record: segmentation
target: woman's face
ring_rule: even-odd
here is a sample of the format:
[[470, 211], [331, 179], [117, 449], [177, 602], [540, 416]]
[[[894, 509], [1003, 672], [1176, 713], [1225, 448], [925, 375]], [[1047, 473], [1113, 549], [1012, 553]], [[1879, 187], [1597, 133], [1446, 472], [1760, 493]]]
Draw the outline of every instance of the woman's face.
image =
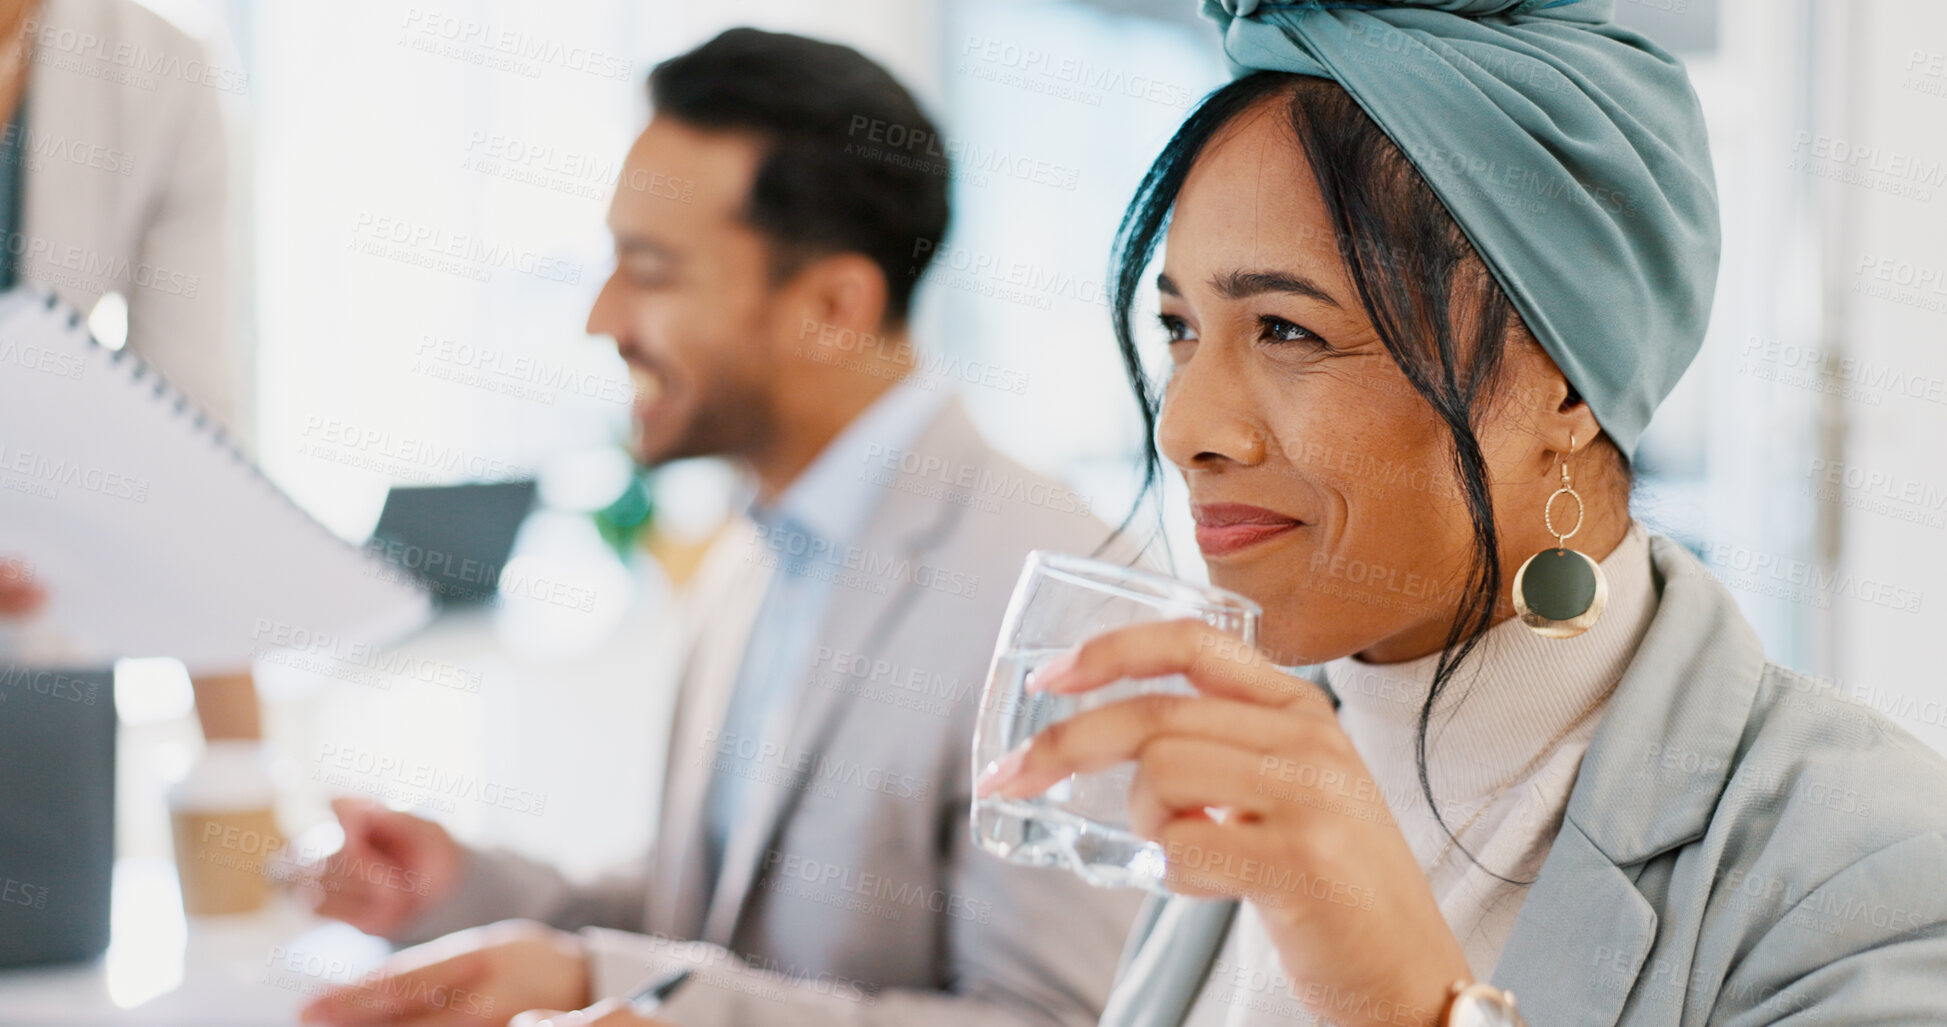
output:
[[[1441, 647], [1472, 559], [1471, 520], [1450, 464], [1449, 434], [1431, 406], [1417, 394], [1379, 339], [1339, 258], [1330, 220], [1281, 101], [1259, 104], [1222, 128], [1200, 155], [1176, 200], [1158, 286], [1172, 364], [1158, 429], [1159, 449], [1184, 474], [1212, 582], [1258, 600], [1267, 611], [1260, 644], [1283, 664], [1308, 664], [1355, 653], [1381, 663], [1421, 655]], [[1521, 493], [1549, 491], [1547, 448], [1529, 433], [1489, 424], [1479, 430], [1492, 482], [1517, 482]], [[1508, 382], [1532, 381], [1539, 348], [1509, 346]], [[1503, 488], [1495, 487], [1497, 520], [1506, 521]]]

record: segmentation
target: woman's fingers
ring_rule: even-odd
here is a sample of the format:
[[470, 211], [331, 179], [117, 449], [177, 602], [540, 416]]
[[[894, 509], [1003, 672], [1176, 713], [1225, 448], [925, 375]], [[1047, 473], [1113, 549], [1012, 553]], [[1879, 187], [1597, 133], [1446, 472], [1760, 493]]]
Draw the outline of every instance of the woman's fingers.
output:
[[1207, 819], [1210, 807], [1223, 810], [1224, 822], [1254, 821], [1264, 816], [1275, 802], [1261, 787], [1260, 755], [1207, 739], [1171, 736], [1155, 739], [1143, 752], [1130, 787], [1128, 802], [1129, 827], [1138, 835], [1157, 840], [1168, 823], [1184, 815]]
[[1144, 678], [1183, 674], [1202, 693], [1267, 706], [1301, 706], [1330, 713], [1330, 703], [1319, 686], [1278, 669], [1262, 652], [1233, 635], [1225, 634], [1194, 618], [1135, 625], [1105, 632], [1038, 669], [1027, 681], [1028, 690], [1067, 694], [1087, 691], [1126, 678]]
[[1236, 700], [1156, 693], [1123, 700], [1080, 713], [1050, 726], [1011, 754], [980, 783], [979, 796], [997, 795], [1016, 798], [1037, 794], [1072, 774], [1095, 772], [1139, 757], [1150, 742], [1164, 735], [1202, 738], [1250, 754], [1303, 751], [1316, 731], [1308, 718]]

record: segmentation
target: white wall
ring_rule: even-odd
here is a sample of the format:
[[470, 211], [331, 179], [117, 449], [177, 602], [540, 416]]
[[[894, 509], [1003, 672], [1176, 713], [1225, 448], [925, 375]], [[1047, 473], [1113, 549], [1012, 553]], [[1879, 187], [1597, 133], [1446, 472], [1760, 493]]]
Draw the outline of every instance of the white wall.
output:
[[1804, 467], [1806, 483], [1833, 490], [1839, 501], [1824, 504], [1836, 527], [1838, 582], [1830, 611], [1834, 642], [1824, 671], [1937, 747], [1947, 750], [1947, 674], [1941, 667], [1942, 642], [1947, 639], [1947, 5], [1933, 0], [1854, 0], [1821, 5], [1826, 56], [1844, 77], [1821, 95], [1829, 115], [1825, 159], [1817, 162], [1826, 208], [1824, 248], [1831, 340], [1853, 364], [1840, 370], [1854, 397], [1827, 398], [1826, 408], [1842, 462], [1837, 486], [1825, 480], [1834, 465]]

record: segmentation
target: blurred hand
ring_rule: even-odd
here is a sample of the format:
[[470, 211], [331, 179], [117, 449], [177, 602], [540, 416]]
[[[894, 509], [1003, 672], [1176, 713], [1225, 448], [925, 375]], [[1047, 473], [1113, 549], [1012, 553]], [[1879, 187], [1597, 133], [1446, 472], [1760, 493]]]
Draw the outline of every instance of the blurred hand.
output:
[[0, 556], [0, 618], [22, 618], [32, 615], [45, 605], [47, 597], [45, 590], [35, 583], [24, 562], [14, 558]]
[[302, 1022], [347, 1027], [394, 1025], [417, 1027], [501, 1027], [515, 1012], [541, 1007], [579, 1007], [589, 1002], [588, 963], [579, 937], [528, 921], [507, 921], [456, 933], [398, 953], [366, 981], [330, 991], [303, 1008]]
[[631, 1011], [626, 1003], [619, 999], [608, 999], [580, 1011], [568, 1012], [546, 1009], [528, 1010], [515, 1017], [507, 1027], [675, 1027], [666, 1021], [645, 1017]]
[[346, 837], [341, 849], [312, 871], [306, 886], [314, 892], [316, 913], [343, 921], [368, 933], [388, 936], [451, 894], [464, 870], [465, 851], [439, 823], [390, 809], [375, 801], [361, 798], [340, 798], [331, 804]]

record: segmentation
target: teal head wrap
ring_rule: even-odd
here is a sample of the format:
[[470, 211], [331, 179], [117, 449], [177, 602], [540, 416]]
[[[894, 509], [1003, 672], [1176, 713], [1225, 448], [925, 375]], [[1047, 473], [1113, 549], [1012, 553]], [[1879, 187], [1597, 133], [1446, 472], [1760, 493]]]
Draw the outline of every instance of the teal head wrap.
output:
[[1681, 64], [1649, 41], [1611, 22], [1612, 0], [1394, 0], [1390, 2], [1203, 0], [1203, 13], [1219, 24], [1227, 57], [1245, 71], [1268, 70], [1327, 78], [1339, 83], [1414, 164], [1469, 238], [1539, 341], [1625, 455], [1702, 345], [1715, 284], [1720, 246], [1717, 203], [1702, 111]]

